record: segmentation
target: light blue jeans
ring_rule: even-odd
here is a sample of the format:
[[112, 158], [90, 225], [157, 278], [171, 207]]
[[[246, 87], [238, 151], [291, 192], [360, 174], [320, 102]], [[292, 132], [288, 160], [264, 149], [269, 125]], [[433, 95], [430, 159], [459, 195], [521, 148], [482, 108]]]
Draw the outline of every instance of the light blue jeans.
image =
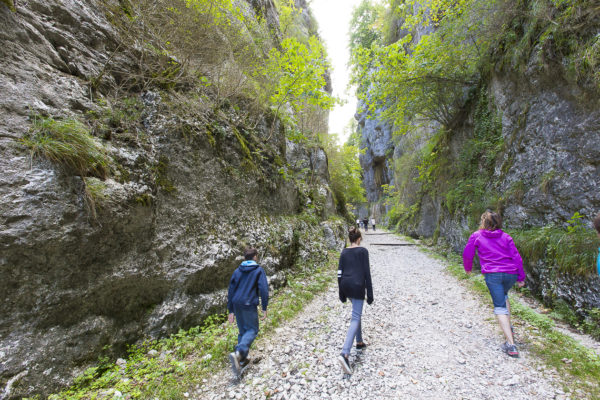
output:
[[357, 343], [362, 342], [361, 322], [362, 308], [363, 310], [364, 300], [354, 299], [350, 299], [352, 306], [352, 315], [350, 324], [344, 344], [342, 350], [342, 355], [347, 356], [349, 355], [355, 338]]

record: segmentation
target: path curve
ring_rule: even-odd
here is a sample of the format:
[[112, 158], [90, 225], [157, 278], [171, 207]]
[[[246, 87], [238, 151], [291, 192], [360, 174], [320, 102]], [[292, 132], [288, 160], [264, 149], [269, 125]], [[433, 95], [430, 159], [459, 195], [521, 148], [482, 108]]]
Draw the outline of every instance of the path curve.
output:
[[[207, 399], [374, 399], [567, 399], [561, 389], [552, 385], [552, 372], [546, 372], [525, 349], [521, 349], [521, 359], [510, 359], [499, 350], [502, 339], [489, 306], [483, 303], [446, 272], [442, 263], [392, 235], [369, 232], [362, 244], [369, 250], [374, 290], [374, 305], [365, 307], [363, 318], [363, 336], [369, 347], [362, 353], [352, 349], [351, 361], [355, 371], [351, 377], [345, 377], [336, 361], [349, 323], [351, 305], [339, 303], [336, 287], [319, 296], [297, 317], [276, 330], [275, 334], [254, 343], [250, 357], [262, 359], [248, 368], [239, 384], [233, 383], [229, 370], [221, 371], [199, 388], [195, 398]], [[393, 244], [405, 246], [377, 245]]]

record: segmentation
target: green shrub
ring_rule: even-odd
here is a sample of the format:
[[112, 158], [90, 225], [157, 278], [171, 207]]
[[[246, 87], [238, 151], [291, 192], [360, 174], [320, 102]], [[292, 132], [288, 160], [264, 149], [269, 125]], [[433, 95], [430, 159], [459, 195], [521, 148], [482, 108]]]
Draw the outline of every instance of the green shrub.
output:
[[518, 181], [512, 183], [510, 188], [507, 193], [507, 197], [514, 199], [517, 204], [522, 204], [526, 191], [526, 187], [524, 182], [522, 180], [518, 180]]
[[510, 2], [510, 12], [505, 12], [509, 18], [504, 25], [504, 33], [499, 37], [498, 50], [492, 55], [492, 60], [511, 69], [516, 68], [525, 71], [533, 58], [539, 67], [548, 70], [552, 68], [559, 71], [566, 78], [592, 91], [600, 91], [600, 76], [597, 72], [599, 63], [598, 50], [600, 41], [597, 34], [597, 23], [600, 11], [595, 0], [573, 0], [569, 1], [553, 0], [518, 0]]
[[584, 331], [589, 334], [597, 340], [600, 340], [600, 309], [594, 308], [590, 310], [589, 309], [587, 317], [583, 320], [583, 327], [582, 325]]
[[93, 199], [95, 203], [100, 205], [108, 200], [108, 197], [105, 191], [107, 187], [105, 183], [101, 180], [93, 177], [89, 177], [84, 179], [87, 189], [89, 196]]
[[486, 209], [500, 209], [503, 201], [491, 187], [497, 158], [504, 148], [501, 120], [491, 100], [486, 87], [482, 87], [477, 91], [472, 92], [472, 101], [475, 105], [472, 136], [467, 139], [461, 149], [458, 158], [453, 154], [449, 143], [453, 132], [445, 129], [440, 129], [427, 143], [423, 149], [423, 156], [417, 167], [419, 171], [419, 181], [423, 183], [423, 190], [433, 195], [440, 193], [444, 198], [446, 207], [450, 214], [460, 213], [468, 215], [469, 225], [474, 228], [477, 223], [482, 212]]
[[556, 272], [586, 276], [595, 273], [595, 262], [597, 254], [597, 237], [595, 232], [582, 226], [572, 219], [567, 229], [552, 225], [520, 231], [509, 231], [527, 265], [534, 264], [541, 260], [547, 268], [553, 268]]
[[140, 144], [140, 139], [145, 139], [146, 135], [141, 123], [142, 118], [143, 104], [137, 96], [129, 97], [116, 97], [109, 100], [102, 98], [97, 99], [96, 103], [98, 107], [86, 113], [86, 123], [90, 125], [91, 131], [94, 136], [108, 140], [120, 140]]
[[31, 133], [22, 139], [22, 143], [31, 149], [32, 156], [41, 155], [63, 167], [66, 171], [83, 177], [92, 176], [104, 179], [110, 173], [112, 162], [103, 145], [91, 135], [87, 126], [75, 119], [56, 120], [50, 117], [46, 118], [36, 117], [34, 119]]
[[544, 174], [540, 179], [539, 187], [543, 193], [548, 194], [552, 185], [554, 181], [557, 176], [557, 172], [553, 169]]
[[553, 305], [553, 309], [549, 316], [562, 320], [566, 322], [572, 326], [579, 326], [579, 318], [569, 305], [563, 300], [559, 299], [559, 300], [555, 301]]

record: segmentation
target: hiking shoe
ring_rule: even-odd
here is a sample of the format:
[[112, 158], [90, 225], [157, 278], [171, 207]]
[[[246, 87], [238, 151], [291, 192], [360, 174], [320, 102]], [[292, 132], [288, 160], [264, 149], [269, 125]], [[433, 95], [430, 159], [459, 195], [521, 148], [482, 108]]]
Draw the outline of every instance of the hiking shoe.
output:
[[507, 342], [505, 342], [501, 347], [504, 352], [511, 357], [516, 358], [520, 357], [519, 356], [519, 353], [515, 345], [514, 344], [512, 345]]
[[350, 366], [349, 361], [347, 357], [343, 355], [338, 356], [338, 360], [341, 366], [344, 373], [348, 374], [352, 374], [352, 370]]
[[243, 368], [247, 366], [250, 362], [249, 358], [245, 358], [241, 360], [240, 361], [240, 367]]
[[241, 357], [240, 353], [237, 351], [229, 354], [229, 357], [234, 375], [237, 376], [240, 374], [241, 367], [240, 362]]
[[367, 346], [367, 344], [363, 342], [361, 342], [356, 344], [356, 349], [359, 350], [365, 349]]

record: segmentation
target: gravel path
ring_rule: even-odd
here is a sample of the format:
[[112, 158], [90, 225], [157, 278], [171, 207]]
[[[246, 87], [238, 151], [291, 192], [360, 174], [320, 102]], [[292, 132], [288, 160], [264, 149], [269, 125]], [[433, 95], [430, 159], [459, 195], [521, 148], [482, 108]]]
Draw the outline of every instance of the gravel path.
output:
[[521, 359], [510, 359], [499, 350], [502, 338], [489, 305], [483, 304], [445, 271], [442, 263], [421, 252], [415, 246], [383, 246], [378, 244], [403, 244], [397, 237], [378, 233], [366, 236], [363, 246], [369, 248], [375, 300], [372, 306], [365, 305], [362, 324], [364, 340], [370, 345], [363, 352], [352, 350], [351, 360], [354, 370], [353, 376], [345, 376], [336, 360], [344, 340], [350, 317], [350, 304], [339, 303], [336, 286], [316, 299], [296, 318], [276, 330], [275, 334], [259, 339], [252, 347], [250, 357], [259, 361], [248, 367], [239, 383], [233, 382], [229, 368], [220, 372], [202, 386], [194, 396], [200, 399], [401, 399], [567, 399], [561, 390], [552, 384], [552, 373], [537, 365], [526, 349], [521, 349]]

